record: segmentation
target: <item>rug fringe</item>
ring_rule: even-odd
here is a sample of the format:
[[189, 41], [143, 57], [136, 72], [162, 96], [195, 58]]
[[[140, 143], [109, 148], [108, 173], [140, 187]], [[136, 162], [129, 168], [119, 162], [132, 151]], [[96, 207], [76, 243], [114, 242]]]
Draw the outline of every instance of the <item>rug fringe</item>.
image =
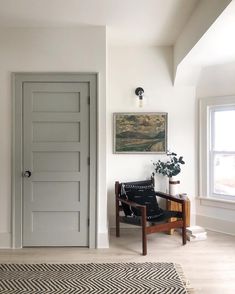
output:
[[195, 289], [191, 287], [189, 280], [187, 279], [184, 273], [182, 266], [179, 264], [174, 264], [176, 270], [180, 277], [180, 278], [182, 281], [186, 289], [187, 293], [188, 294], [195, 294]]

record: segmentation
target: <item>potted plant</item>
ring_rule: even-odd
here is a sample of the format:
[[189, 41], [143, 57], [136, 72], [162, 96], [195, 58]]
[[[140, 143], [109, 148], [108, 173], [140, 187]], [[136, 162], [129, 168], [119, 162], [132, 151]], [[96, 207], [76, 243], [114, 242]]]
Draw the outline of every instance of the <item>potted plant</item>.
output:
[[167, 156], [170, 158], [166, 161], [164, 161], [158, 160], [157, 162], [153, 162], [155, 172], [164, 176], [167, 176], [169, 179], [169, 194], [174, 195], [178, 194], [177, 184], [181, 183], [173, 177], [177, 176], [181, 171], [181, 165], [186, 164], [183, 160], [183, 156], [177, 157], [177, 154], [173, 152], [167, 151]]

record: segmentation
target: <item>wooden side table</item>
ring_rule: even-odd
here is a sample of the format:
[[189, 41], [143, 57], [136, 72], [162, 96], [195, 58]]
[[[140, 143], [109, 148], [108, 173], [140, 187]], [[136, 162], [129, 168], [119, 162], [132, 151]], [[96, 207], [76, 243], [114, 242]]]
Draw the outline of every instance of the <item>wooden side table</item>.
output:
[[[182, 207], [180, 203], [175, 202], [168, 200], [167, 201], [166, 205], [167, 209], [167, 210], [180, 211], [182, 211]], [[190, 200], [187, 196], [186, 198], [186, 226], [189, 227], [190, 225]], [[169, 232], [170, 236], [171, 235], [174, 233], [174, 229], [171, 229]], [[169, 221], [171, 222], [176, 220], [176, 218], [171, 218]]]

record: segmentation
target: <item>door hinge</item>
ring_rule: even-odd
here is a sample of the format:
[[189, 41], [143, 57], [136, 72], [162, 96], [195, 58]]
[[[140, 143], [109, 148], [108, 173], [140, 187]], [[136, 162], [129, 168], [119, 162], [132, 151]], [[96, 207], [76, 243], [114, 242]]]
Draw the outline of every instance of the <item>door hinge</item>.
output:
[[88, 96], [88, 105], [90, 105], [90, 96]]
[[90, 165], [90, 157], [88, 157], [87, 160], [88, 165]]
[[88, 222], [88, 228], [90, 225], [90, 219], [88, 217], [87, 224]]

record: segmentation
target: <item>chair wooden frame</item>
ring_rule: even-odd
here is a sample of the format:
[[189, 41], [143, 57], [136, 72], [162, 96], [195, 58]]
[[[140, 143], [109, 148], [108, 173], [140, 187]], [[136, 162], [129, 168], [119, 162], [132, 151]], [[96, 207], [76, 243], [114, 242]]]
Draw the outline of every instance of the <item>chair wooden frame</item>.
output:
[[[147, 220], [146, 211], [146, 206], [135, 203], [136, 202], [129, 201], [120, 197], [121, 185], [117, 180], [115, 183], [115, 189], [116, 223], [116, 237], [120, 237], [120, 222], [141, 226], [142, 230], [142, 254], [147, 256], [147, 234], [159, 232], [169, 231], [170, 229], [181, 228], [182, 230], [182, 242], [184, 246], [186, 243], [186, 203], [185, 199], [180, 199], [163, 192], [156, 192], [156, 196], [172, 201], [182, 204], [182, 218], [175, 221], [163, 223], [154, 223], [149, 224]], [[141, 213], [141, 224], [136, 224], [127, 222], [125, 217], [120, 216], [120, 211], [123, 211], [122, 205], [119, 203], [124, 203], [132, 207], [139, 209]]]

